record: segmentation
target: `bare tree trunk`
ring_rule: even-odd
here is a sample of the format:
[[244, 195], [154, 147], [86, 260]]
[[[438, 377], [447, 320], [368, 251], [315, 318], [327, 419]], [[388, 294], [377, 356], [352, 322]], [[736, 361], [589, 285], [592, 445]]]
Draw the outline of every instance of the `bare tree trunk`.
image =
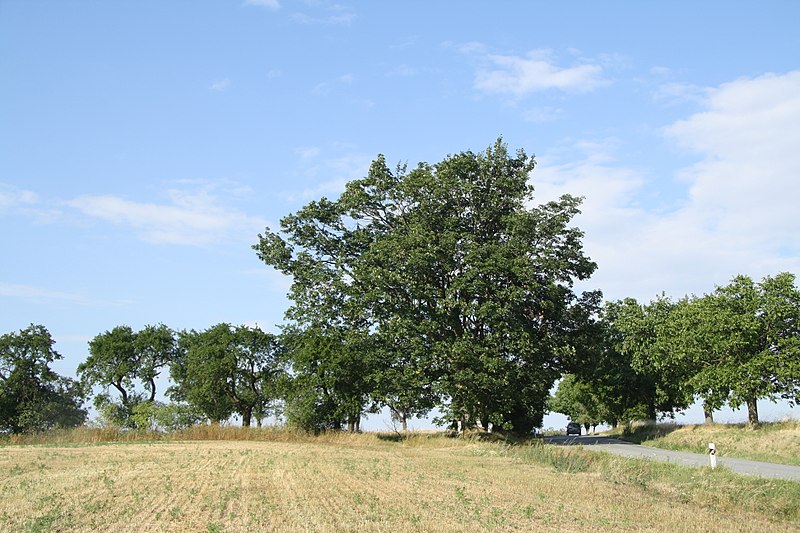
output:
[[242, 416], [242, 426], [246, 428], [249, 428], [251, 424], [252, 414], [252, 409], [253, 408], [247, 407], [243, 409]]
[[407, 422], [407, 418], [405, 414], [403, 414], [400, 419], [403, 433], [404, 432], [407, 432], [408, 428]]
[[754, 397], [746, 401], [748, 412], [748, 425], [752, 427], [757, 426], [759, 423], [758, 411], [757, 406], [757, 401]]

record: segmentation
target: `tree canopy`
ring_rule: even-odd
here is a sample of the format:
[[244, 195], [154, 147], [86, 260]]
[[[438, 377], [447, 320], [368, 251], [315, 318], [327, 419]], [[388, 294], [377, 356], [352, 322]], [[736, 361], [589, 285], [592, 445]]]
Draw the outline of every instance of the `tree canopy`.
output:
[[747, 406], [749, 424], [757, 424], [759, 420], [756, 400], [763, 398], [783, 398], [793, 403], [800, 401], [800, 292], [795, 284], [795, 275], [783, 272], [775, 276], [768, 276], [758, 283], [743, 275], [735, 276], [728, 285], [719, 287], [711, 294], [689, 300], [687, 312], [675, 318], [679, 325], [675, 330], [677, 334], [672, 337], [676, 354], [680, 356], [685, 367], [692, 367], [695, 371], [690, 380], [691, 387], [713, 407], [718, 408], [726, 403], [735, 408], [743, 404]]
[[0, 432], [34, 432], [47, 430], [56, 427], [72, 427], [80, 425], [85, 421], [87, 413], [82, 407], [84, 393], [79, 384], [73, 380], [59, 375], [50, 368], [50, 364], [63, 357], [54, 349], [54, 342], [50, 334], [44, 326], [31, 324], [28, 328], [0, 336]]
[[[581, 200], [568, 195], [536, 207], [529, 179], [535, 162], [521, 150], [511, 156], [500, 139], [483, 153], [461, 152], [433, 165], [422, 163], [410, 171], [403, 164], [391, 171], [382, 155], [373, 162], [366, 177], [348, 184], [344, 193], [335, 201], [323, 198], [282, 219], [280, 232], [266, 231], [254, 247], [262, 261], [293, 277], [290, 297], [294, 302], [286, 316], [301, 328], [339, 328], [373, 338], [380, 365], [364, 371], [380, 374], [397, 367], [393, 360], [424, 372], [424, 379], [413, 372], [394, 372], [394, 380], [408, 380], [406, 390], [416, 390], [420, 401], [404, 398], [411, 410], [423, 411], [437, 397], [446, 399], [447, 417], [468, 425], [479, 423], [525, 432], [541, 422], [549, 389], [560, 374], [563, 361], [574, 349], [569, 341], [577, 326], [572, 308], [586, 303], [572, 292], [573, 281], [588, 278], [597, 266], [582, 253], [582, 231], [570, 225]], [[375, 389], [373, 396], [387, 405], [398, 400], [391, 391]]]
[[87, 387], [99, 386], [104, 388], [103, 392], [95, 396], [95, 405], [111, 422], [127, 427], [136, 426], [132, 417], [135, 407], [143, 402], [154, 402], [157, 393], [156, 380], [163, 368], [176, 357], [177, 346], [174, 331], [162, 324], [155, 326], [149, 325], [136, 333], [128, 326], [118, 326], [95, 337], [89, 344], [90, 356], [78, 366], [78, 373]]
[[218, 423], [227, 419], [235, 413], [241, 416], [243, 427], [249, 427], [254, 416], [258, 423], [267, 415], [271, 404], [279, 395], [278, 383], [284, 371], [281, 355], [281, 343], [277, 337], [256, 327], [239, 326], [235, 327], [225, 323], [221, 323], [202, 331], [183, 331], [179, 336], [180, 355], [174, 359], [171, 365], [171, 375], [176, 385], [169, 391], [174, 400], [187, 401], [201, 411], [213, 422]]

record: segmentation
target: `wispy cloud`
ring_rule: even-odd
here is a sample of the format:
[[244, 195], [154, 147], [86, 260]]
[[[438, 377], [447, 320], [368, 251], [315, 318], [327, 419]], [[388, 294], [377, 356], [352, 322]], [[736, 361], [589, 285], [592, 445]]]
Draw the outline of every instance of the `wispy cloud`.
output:
[[291, 19], [298, 24], [311, 25], [317, 24], [330, 25], [350, 25], [356, 18], [356, 12], [350, 7], [335, 2], [323, 1], [307, 2], [308, 9], [314, 9], [314, 12], [297, 12], [292, 14]]
[[352, 85], [354, 79], [351, 74], [343, 74], [333, 79], [324, 81], [318, 84], [312, 89], [312, 93], [316, 95], [328, 95], [335, 87]]
[[460, 49], [470, 54], [480, 54], [479, 58], [481, 65], [475, 75], [474, 85], [477, 90], [488, 93], [511, 95], [517, 97], [551, 89], [570, 92], [586, 92], [608, 83], [603, 77], [604, 68], [599, 64], [593, 64], [583, 60], [578, 64], [570, 66], [561, 66], [557, 64], [550, 50], [534, 50], [522, 56], [485, 53], [481, 45], [473, 43]]
[[0, 210], [10, 209], [20, 207], [26, 207], [38, 203], [40, 197], [34, 192], [29, 190], [23, 189], [9, 185], [0, 184]]
[[564, 111], [560, 108], [546, 107], [536, 107], [526, 110], [523, 114], [523, 118], [529, 122], [540, 123], [551, 122], [559, 119], [564, 115]]
[[216, 92], [222, 92], [227, 90], [233, 84], [229, 78], [225, 78], [215, 81], [209, 88], [210, 90]]
[[695, 85], [678, 82], [665, 83], [658, 86], [653, 93], [653, 97], [656, 102], [669, 103], [679, 103], [690, 102], [702, 104], [708, 100], [707, 89]]
[[279, 294], [284, 297], [290, 290], [292, 283], [292, 278], [280, 272], [269, 266], [264, 266], [264, 268], [256, 269], [250, 269], [243, 272], [244, 274], [258, 278], [264, 282], [267, 290], [272, 293]]
[[278, 0], [244, 0], [244, 5], [253, 6], [265, 7], [274, 10], [278, 10], [281, 6], [280, 1]]
[[[305, 201], [318, 198], [322, 196], [335, 197], [344, 191], [345, 186], [348, 182], [365, 177], [373, 157], [357, 153], [348, 153], [333, 156], [325, 154], [320, 148], [298, 148], [297, 153], [300, 158], [300, 173], [308, 180], [317, 180], [313, 186], [308, 186], [301, 190], [290, 191], [286, 198], [292, 202], [300, 200]], [[347, 150], [350, 146], [344, 145], [331, 147], [330, 151], [339, 152]], [[321, 175], [323, 179], [318, 179]]]
[[320, 153], [320, 149], [317, 147], [303, 147], [295, 150], [295, 153], [303, 159], [311, 159], [317, 157]]
[[168, 203], [139, 202], [112, 195], [84, 195], [66, 203], [86, 216], [132, 229], [142, 240], [156, 244], [203, 245], [249, 238], [268, 225], [267, 221], [259, 217], [250, 216], [234, 208], [222, 204], [222, 199], [213, 186], [205, 186], [198, 189], [172, 189], [167, 191]]
[[53, 290], [29, 285], [8, 283], [0, 282], [0, 296], [4, 297], [35, 301], [60, 301], [73, 304], [84, 305], [91, 305], [91, 300], [85, 296], [80, 294]]
[[418, 74], [418, 70], [415, 68], [406, 64], [402, 64], [393, 68], [386, 73], [387, 77], [397, 77], [408, 78], [416, 76]]

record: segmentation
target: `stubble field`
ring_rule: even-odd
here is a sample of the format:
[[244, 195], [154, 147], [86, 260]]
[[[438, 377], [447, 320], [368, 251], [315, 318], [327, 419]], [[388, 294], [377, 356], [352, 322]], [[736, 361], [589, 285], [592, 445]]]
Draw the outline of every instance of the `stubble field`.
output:
[[[393, 442], [357, 435], [350, 437], [282, 442], [243, 440], [40, 445], [32, 446], [10, 445], [0, 447], [0, 531], [336, 531], [784, 531], [797, 529], [799, 484], [746, 480], [732, 474], [680, 471], [662, 475], [658, 469], [679, 467], [642, 465], [580, 452], [548, 451], [546, 446], [510, 447], [504, 444], [440, 438]], [[721, 497], [711, 495], [716, 485], [722, 491], [753, 491], [753, 498]], [[776, 500], [770, 488], [779, 487], [777, 507], [762, 503]]]

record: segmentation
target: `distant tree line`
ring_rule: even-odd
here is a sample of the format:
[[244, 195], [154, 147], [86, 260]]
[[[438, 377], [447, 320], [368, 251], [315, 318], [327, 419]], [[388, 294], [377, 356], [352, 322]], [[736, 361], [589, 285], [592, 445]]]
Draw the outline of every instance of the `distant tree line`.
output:
[[45, 327], [36, 326], [0, 337], [0, 432], [34, 431], [83, 423], [87, 415], [81, 403], [91, 395], [102, 422], [128, 428], [175, 430], [203, 422], [220, 423], [236, 415], [244, 426], [259, 425], [270, 415], [307, 430], [359, 429], [362, 416], [386, 408], [402, 430], [410, 419], [440, 412], [439, 422], [460, 430], [477, 426], [524, 434], [541, 425], [547, 410], [562, 412], [586, 424], [668, 416], [701, 398], [709, 412], [724, 405], [748, 404], [751, 420], [757, 421], [756, 398], [799, 399], [800, 369], [799, 354], [800, 298], [792, 274], [780, 274], [756, 284], [742, 275], [710, 295], [673, 301], [663, 296], [644, 306], [631, 299], [603, 304], [600, 291], [574, 292], [574, 282], [588, 279], [597, 267], [583, 252], [581, 231], [570, 224], [579, 211], [580, 199], [568, 195], [537, 206], [529, 179], [535, 161], [521, 150], [511, 155], [500, 139], [483, 153], [461, 152], [433, 165], [388, 167], [382, 155], [373, 162], [366, 177], [349, 183], [337, 200], [322, 198], [281, 219], [279, 231], [266, 230], [253, 248], [262, 261], [291, 277], [290, 306], [279, 335], [253, 327], [218, 324], [201, 331], [174, 331], [162, 324], [136, 331], [123, 325], [97, 335], [89, 344], [89, 356], [77, 367], [78, 381], [58, 376], [48, 366], [59, 356]]

